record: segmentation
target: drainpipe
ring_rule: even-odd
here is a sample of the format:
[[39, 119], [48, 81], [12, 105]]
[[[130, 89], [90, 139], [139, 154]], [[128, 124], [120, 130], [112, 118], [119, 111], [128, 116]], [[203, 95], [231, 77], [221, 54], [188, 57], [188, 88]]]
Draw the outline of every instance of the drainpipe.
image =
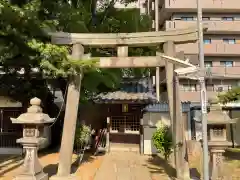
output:
[[[234, 139], [233, 127], [233, 124], [230, 124], [230, 131], [232, 144], [232, 148], [236, 147], [235, 146]], [[229, 113], [230, 118], [232, 118], [232, 108]]]

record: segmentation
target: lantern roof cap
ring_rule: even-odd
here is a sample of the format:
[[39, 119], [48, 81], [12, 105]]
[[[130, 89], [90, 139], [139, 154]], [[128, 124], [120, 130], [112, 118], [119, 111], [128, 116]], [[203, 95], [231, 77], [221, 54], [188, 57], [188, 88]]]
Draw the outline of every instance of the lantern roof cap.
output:
[[49, 115], [42, 112], [41, 104], [41, 100], [39, 98], [35, 97], [30, 100], [30, 106], [27, 110], [27, 112], [22, 114], [17, 118], [10, 118], [12, 122], [12, 123], [21, 124], [42, 124], [51, 123], [56, 119], [54, 118], [50, 118]]
[[224, 125], [225, 124], [233, 124], [237, 122], [238, 118], [233, 118], [235, 119], [230, 118], [230, 117], [227, 111], [223, 111], [221, 105], [216, 103], [212, 103], [210, 107], [210, 111], [207, 115], [208, 124], [213, 124], [211, 125], [216, 124], [217, 126], [217, 124], [221, 125], [220, 124]]

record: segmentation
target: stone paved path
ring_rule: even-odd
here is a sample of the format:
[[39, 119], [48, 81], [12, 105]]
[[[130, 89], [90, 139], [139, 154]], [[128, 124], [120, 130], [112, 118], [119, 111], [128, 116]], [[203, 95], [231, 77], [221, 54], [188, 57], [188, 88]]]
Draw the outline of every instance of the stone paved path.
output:
[[145, 165], [145, 163], [144, 158], [137, 153], [135, 152], [111, 152], [105, 156], [105, 158], [102, 164], [98, 170], [95, 176], [94, 180], [146, 180], [152, 180], [151, 175], [148, 168]]
[[[72, 173], [76, 176], [78, 180], [170, 180], [164, 168], [160, 165], [164, 163], [154, 158], [147, 156], [142, 156], [136, 152], [117, 152], [109, 153], [102, 156], [94, 156], [90, 155], [85, 157], [87, 159], [79, 166], [73, 166], [73, 171]], [[44, 168], [44, 172], [48, 174], [50, 178], [57, 173], [57, 165], [59, 157], [59, 153], [49, 153], [40, 157], [40, 162]], [[0, 180], [12, 180], [19, 172], [19, 165], [21, 165], [22, 161], [14, 161], [10, 163], [0, 164]], [[73, 163], [77, 157], [73, 154]], [[3, 164], [7, 164], [6, 166]]]

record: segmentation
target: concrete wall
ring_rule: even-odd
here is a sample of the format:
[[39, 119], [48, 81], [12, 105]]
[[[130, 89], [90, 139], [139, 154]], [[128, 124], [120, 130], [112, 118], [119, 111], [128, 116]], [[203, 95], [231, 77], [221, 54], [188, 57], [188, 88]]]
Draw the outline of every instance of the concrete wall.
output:
[[152, 112], [148, 112], [143, 115], [143, 122], [144, 130], [143, 134], [144, 138], [144, 154], [156, 154], [157, 152], [157, 151], [153, 144], [152, 137], [153, 134], [156, 130], [157, 125], [160, 121], [161, 122], [169, 126], [170, 126], [170, 118], [168, 113], [162, 113]]
[[[232, 125], [233, 135], [234, 145], [236, 146], [240, 146], [240, 121], [239, 119], [237, 123]], [[232, 110], [231, 114], [232, 118], [240, 118], [240, 110]], [[230, 141], [232, 141], [231, 135], [231, 132], [230, 125], [228, 125], [227, 130], [227, 137], [228, 141], [232, 142]]]
[[44, 141], [40, 144], [39, 149], [43, 149], [48, 147], [51, 143], [52, 140], [51, 135], [51, 128], [49, 127], [44, 127], [43, 133], [43, 137], [46, 138], [45, 141]]
[[[165, 112], [148, 112], [143, 115], [143, 123], [144, 129], [143, 133], [144, 143], [144, 154], [156, 154], [157, 152], [156, 148], [155, 148], [152, 140], [152, 136], [153, 134], [156, 130], [156, 128], [160, 122], [164, 123], [166, 125], [170, 126], [170, 120], [169, 113]], [[186, 112], [182, 115], [185, 126], [186, 138], [188, 141], [189, 137], [189, 130], [190, 128], [188, 124], [188, 118], [189, 114]]]
[[21, 148], [0, 148], [0, 155], [19, 155], [23, 153], [23, 149]]

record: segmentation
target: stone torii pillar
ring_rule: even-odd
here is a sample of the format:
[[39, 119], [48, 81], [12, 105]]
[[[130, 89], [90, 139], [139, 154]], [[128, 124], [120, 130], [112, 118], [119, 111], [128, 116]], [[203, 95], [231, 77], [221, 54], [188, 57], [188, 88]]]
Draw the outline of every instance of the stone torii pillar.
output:
[[[184, 179], [189, 178], [189, 171], [187, 159], [186, 148], [185, 135], [184, 128], [182, 120], [182, 106], [180, 97], [179, 92], [180, 90], [179, 85], [179, 81], [178, 77], [174, 71], [177, 67], [177, 65], [176, 65], [171, 62], [167, 60], [165, 62], [166, 77], [168, 97], [169, 111], [171, 123], [171, 127], [173, 139], [174, 149], [174, 161], [176, 172], [176, 176], [180, 179]], [[164, 53], [168, 56], [174, 57], [176, 56], [180, 59], [184, 59], [184, 52], [176, 53], [175, 49], [175, 45], [173, 41], [167, 41], [163, 46]]]
[[[175, 157], [175, 161], [177, 168], [176, 170], [177, 176], [180, 179], [186, 180], [184, 179], [190, 179], [190, 174], [188, 161], [188, 157], [186, 143], [185, 130], [185, 126], [186, 122], [183, 122], [182, 113], [182, 105], [180, 97], [180, 93], [179, 78], [175, 71], [174, 74], [174, 82], [173, 87], [174, 99], [174, 112], [173, 110], [174, 117], [173, 122], [175, 126], [174, 130], [175, 134], [175, 143], [177, 146], [175, 150], [176, 150]], [[177, 53], [177, 58], [180, 59], [184, 60], [184, 52], [182, 51]], [[174, 69], [178, 69], [177, 65], [174, 65]]]
[[[59, 162], [57, 175], [53, 177], [52, 178], [52, 179], [57, 180], [66, 180], [75, 178], [71, 175], [72, 156], [74, 140], [75, 138], [75, 134], [77, 119], [79, 102], [81, 86], [81, 81], [83, 77], [82, 73], [79, 74], [71, 77], [70, 78], [70, 79], [67, 92], [67, 98], [65, 114], [64, 121], [64, 126], [63, 130], [62, 137], [60, 152]], [[72, 51], [72, 58], [79, 61], [84, 54], [84, 48], [81, 44], [77, 43], [73, 44]]]
[[[173, 99], [173, 87], [174, 67], [173, 63], [166, 60], [165, 63], [166, 78], [167, 84], [167, 91], [168, 97], [169, 109], [171, 124], [172, 133], [174, 133], [173, 112], [173, 108], [174, 104]], [[168, 56], [175, 57], [175, 46], [173, 41], [168, 41], [163, 44], [163, 48], [164, 54], [166, 54]]]
[[[174, 65], [173, 63], [166, 60], [165, 61], [165, 69], [166, 73], [167, 91], [168, 99], [169, 111], [171, 127], [172, 138], [174, 147], [174, 153], [173, 158], [176, 171], [177, 177], [179, 173], [180, 163], [178, 160], [179, 158], [177, 157], [179, 157], [176, 151], [176, 147], [175, 146], [177, 141], [176, 140], [176, 128], [175, 119], [174, 108], [176, 103], [176, 99], [174, 103], [174, 96], [175, 94], [173, 90], [174, 88], [174, 81], [175, 83], [174, 76]], [[175, 57], [176, 54], [175, 49], [175, 45], [173, 41], [168, 41], [163, 44], [163, 48], [164, 54], [166, 54], [168, 56]]]

